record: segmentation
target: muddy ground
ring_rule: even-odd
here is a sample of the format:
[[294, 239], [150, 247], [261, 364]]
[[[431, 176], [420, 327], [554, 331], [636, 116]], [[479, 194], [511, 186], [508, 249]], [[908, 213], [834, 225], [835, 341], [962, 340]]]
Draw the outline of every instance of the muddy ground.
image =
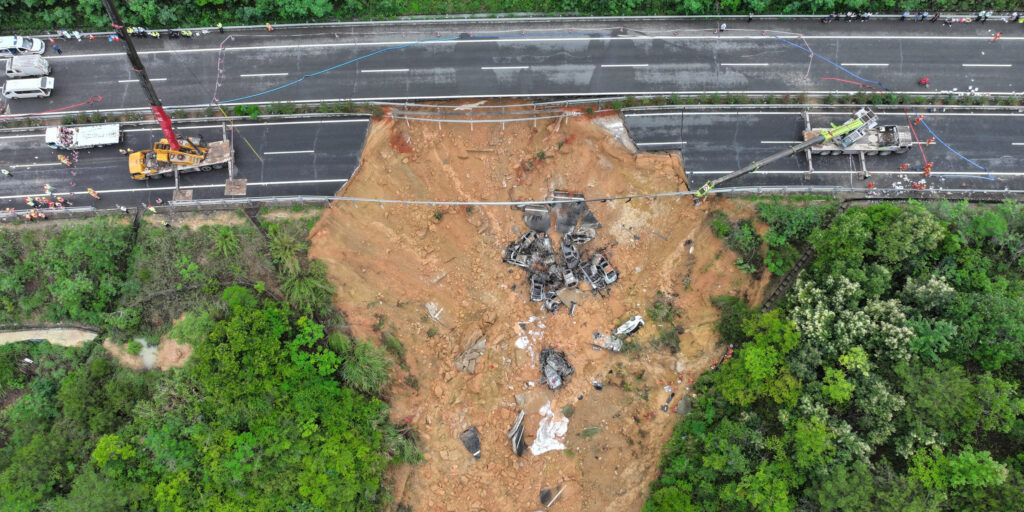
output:
[[[689, 199], [634, 200], [589, 204], [603, 226], [587, 249], [604, 248], [620, 276], [605, 298], [581, 290], [574, 317], [564, 309], [551, 315], [529, 300], [526, 273], [501, 262], [502, 249], [526, 230], [522, 213], [507, 207], [440, 207], [334, 203], [311, 232], [311, 257], [323, 260], [337, 289], [336, 306], [347, 315], [354, 336], [379, 341], [380, 331], [393, 333], [404, 343], [408, 371], [395, 367], [389, 398], [395, 422], [408, 423], [419, 433], [425, 462], [398, 468], [392, 475], [397, 501], [420, 511], [539, 511], [539, 492], [562, 485], [565, 490], [550, 510], [579, 511], [635, 511], [641, 509], [650, 481], [656, 477], [660, 453], [679, 415], [659, 410], [673, 391], [677, 396], [670, 406], [682, 408], [688, 379], [707, 369], [725, 350], [717, 345], [711, 296], [733, 293], [759, 302], [768, 276], [755, 280], [732, 265], [736, 258], [711, 233], [706, 218], [711, 207], [732, 213], [753, 208], [750, 203], [721, 201], [695, 208]], [[383, 119], [372, 125], [358, 171], [342, 194], [356, 197], [483, 201], [540, 200], [559, 188], [594, 198], [687, 189], [678, 154], [634, 154], [590, 118], [581, 116], [568, 119], [485, 125], [413, 123]], [[643, 313], [661, 290], [679, 310], [680, 350], [676, 355], [646, 346], [659, 328], [651, 321], [634, 337], [644, 349], [631, 355], [593, 349], [593, 332], [607, 332], [632, 315]], [[548, 402], [558, 418], [570, 411], [564, 449], [516, 457], [505, 435], [520, 409], [527, 410], [525, 442], [533, 443], [541, 417], [537, 412]], [[538, 353], [547, 345], [565, 351], [576, 372], [556, 392], [539, 385]], [[456, 370], [453, 362], [468, 345], [483, 337], [487, 345], [472, 374]], [[459, 433], [476, 425], [482, 441], [481, 459], [474, 459], [459, 442]], [[435, 320], [427, 313], [427, 302], [443, 309]], [[591, 385], [595, 379], [605, 384], [600, 392]]]

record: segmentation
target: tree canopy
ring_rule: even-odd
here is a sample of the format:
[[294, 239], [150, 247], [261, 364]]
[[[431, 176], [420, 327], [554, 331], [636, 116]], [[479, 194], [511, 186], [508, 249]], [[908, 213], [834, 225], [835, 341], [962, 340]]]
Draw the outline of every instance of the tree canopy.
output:
[[[1012, 510], [1024, 501], [1024, 400], [1022, 396], [1024, 289], [1024, 209], [1014, 202], [985, 208], [959, 203], [937, 203], [927, 207], [913, 203], [906, 205], [881, 204], [846, 210], [826, 227], [817, 221], [799, 235], [809, 237], [817, 256], [777, 309], [763, 314], [737, 306], [736, 299], [715, 299], [724, 312], [719, 327], [725, 340], [738, 345], [734, 357], [697, 381], [692, 409], [679, 425], [666, 449], [661, 476], [654, 484], [645, 511], [849, 510]], [[773, 219], [794, 217], [771, 206]]]

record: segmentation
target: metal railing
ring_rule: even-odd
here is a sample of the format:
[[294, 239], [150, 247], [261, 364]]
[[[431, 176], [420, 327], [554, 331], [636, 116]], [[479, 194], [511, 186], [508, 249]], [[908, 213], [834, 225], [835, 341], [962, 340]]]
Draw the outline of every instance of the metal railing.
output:
[[[335, 203], [377, 205], [432, 206], [481, 206], [520, 207], [582, 202], [630, 201], [634, 199], [680, 199], [694, 196], [696, 191], [675, 191], [659, 193], [577, 199], [551, 199], [520, 201], [477, 201], [411, 200], [338, 196], [277, 196], [170, 201], [167, 205], [154, 206], [158, 213], [165, 214], [187, 211], [219, 210], [261, 207], [283, 207], [301, 205], [317, 205], [327, 207]], [[1024, 199], [1024, 190], [956, 189], [871, 189], [831, 186], [749, 186], [714, 189], [710, 194], [726, 197], [760, 196], [767, 195], [827, 195], [847, 200], [936, 199], [963, 199], [976, 202], [990, 202], [1011, 199], [1019, 200]], [[99, 209], [91, 207], [72, 207], [54, 210], [37, 210], [45, 213], [47, 219], [59, 219], [124, 213], [116, 209]], [[33, 210], [0, 211], [0, 223], [21, 220]], [[135, 208], [129, 208], [128, 213], [134, 213]]]

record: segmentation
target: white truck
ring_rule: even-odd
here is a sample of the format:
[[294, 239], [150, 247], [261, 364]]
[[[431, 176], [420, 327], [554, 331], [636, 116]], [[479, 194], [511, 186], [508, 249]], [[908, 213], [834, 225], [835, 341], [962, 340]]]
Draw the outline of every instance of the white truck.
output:
[[51, 68], [46, 59], [38, 55], [19, 55], [6, 60], [5, 71], [6, 78], [40, 77], [50, 74]]
[[46, 145], [54, 149], [77, 150], [121, 143], [121, 132], [119, 123], [110, 123], [105, 124], [76, 126], [60, 126], [47, 128], [45, 138]]

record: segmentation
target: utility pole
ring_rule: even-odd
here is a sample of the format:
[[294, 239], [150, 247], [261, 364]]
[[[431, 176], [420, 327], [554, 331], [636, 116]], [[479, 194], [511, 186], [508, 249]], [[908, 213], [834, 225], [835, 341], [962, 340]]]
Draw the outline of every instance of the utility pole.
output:
[[112, 0], [101, 0], [111, 21], [112, 26], [125, 46], [132, 69], [137, 75], [149, 101], [151, 109], [157, 120], [163, 133], [169, 144], [172, 151], [179, 151], [180, 147], [169, 117], [166, 113], [158, 96], [139, 57], [126, 29]]

